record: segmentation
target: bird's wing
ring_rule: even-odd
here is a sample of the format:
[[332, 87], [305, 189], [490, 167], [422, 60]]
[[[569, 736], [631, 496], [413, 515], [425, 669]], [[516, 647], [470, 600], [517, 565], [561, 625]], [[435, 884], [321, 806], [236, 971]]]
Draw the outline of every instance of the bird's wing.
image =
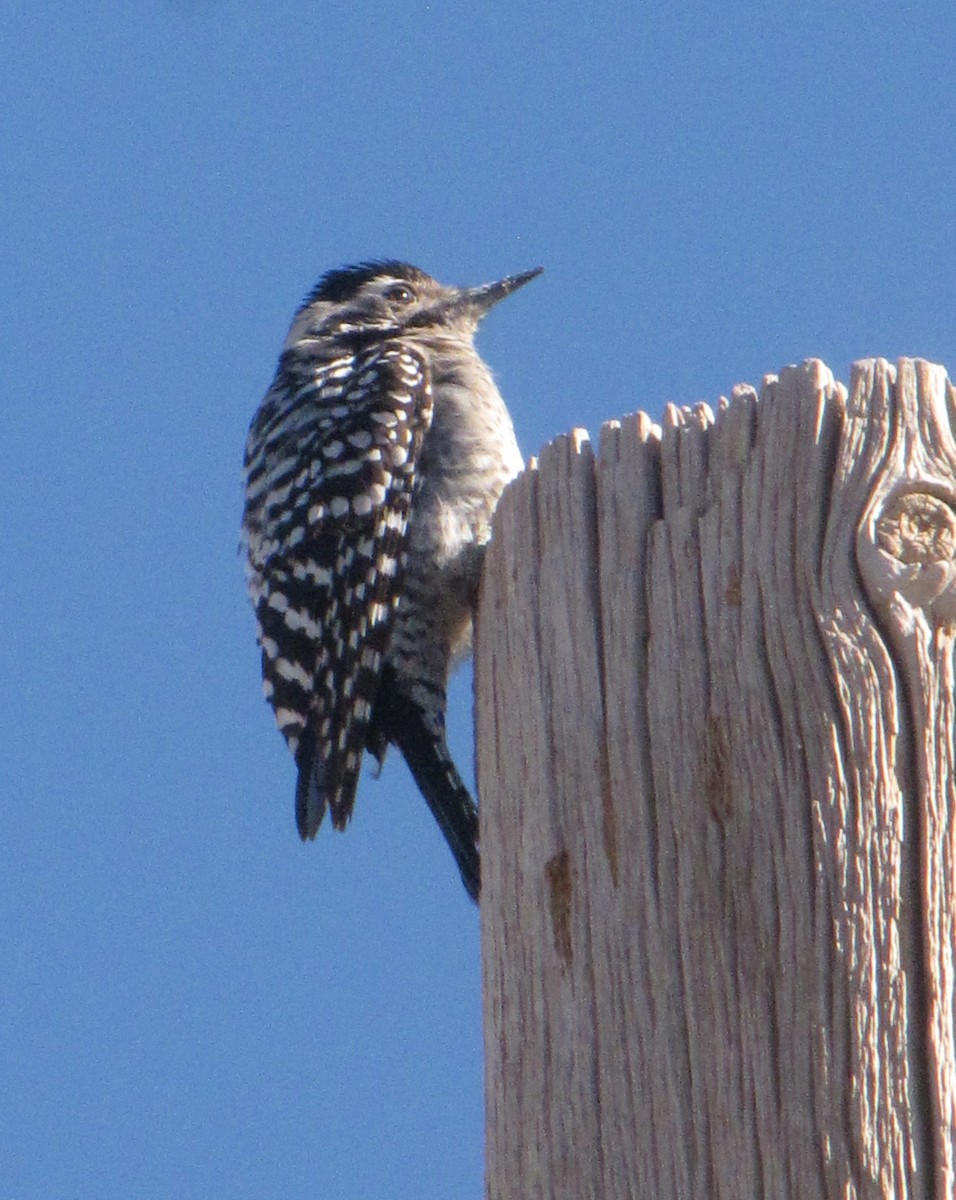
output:
[[244, 529], [249, 565], [249, 582], [259, 625], [264, 689], [298, 764], [296, 818], [302, 838], [314, 837], [327, 807], [336, 827], [342, 828], [351, 816], [367, 730], [400, 589], [407, 526], [418, 454], [433, 411], [427, 365], [418, 353], [397, 342], [388, 342], [327, 365], [296, 388], [274, 386], [253, 423], [246, 455], [247, 498]]

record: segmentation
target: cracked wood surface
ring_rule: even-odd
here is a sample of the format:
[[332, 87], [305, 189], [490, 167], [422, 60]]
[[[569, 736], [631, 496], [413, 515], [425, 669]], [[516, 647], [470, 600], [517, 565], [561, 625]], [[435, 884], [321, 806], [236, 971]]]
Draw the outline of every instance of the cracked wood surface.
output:
[[668, 407], [661, 429], [642, 414], [603, 427], [597, 456], [581, 430], [554, 442], [502, 498], [485, 569], [475, 659], [478, 786], [482, 808], [482, 930], [487, 1100], [487, 1194], [492, 1200], [805, 1198], [952, 1197], [956, 1192], [956, 1068], [954, 1064], [954, 722], [956, 595], [956, 395], [942, 368], [914, 360], [856, 363], [848, 391], [815, 360], [765, 379], [760, 395], [742, 386], [717, 409]]

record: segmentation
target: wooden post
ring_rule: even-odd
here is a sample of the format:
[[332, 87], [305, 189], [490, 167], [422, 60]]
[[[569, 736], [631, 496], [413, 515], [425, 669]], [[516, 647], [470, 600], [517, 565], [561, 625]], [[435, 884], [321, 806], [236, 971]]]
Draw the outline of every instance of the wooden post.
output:
[[483, 860], [482, 930], [487, 1098], [488, 1200], [801, 1200], [906, 1197], [951, 1200], [956, 1193], [956, 1059], [954, 1049], [956, 660], [956, 392], [941, 367], [917, 361], [856, 363], [848, 392], [815, 360], [765, 379], [760, 395], [742, 386], [718, 410], [668, 408], [662, 430], [641, 414], [603, 427], [597, 458], [581, 431], [553, 442], [501, 500], [485, 572], [476, 649], [476, 721]]

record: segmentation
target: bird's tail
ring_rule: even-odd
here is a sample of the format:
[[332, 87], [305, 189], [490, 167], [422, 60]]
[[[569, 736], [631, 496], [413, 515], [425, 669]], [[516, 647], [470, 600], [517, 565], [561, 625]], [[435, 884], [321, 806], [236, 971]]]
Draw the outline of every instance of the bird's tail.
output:
[[437, 739], [428, 727], [420, 710], [414, 708], [408, 714], [393, 739], [403, 755], [456, 860], [466, 890], [473, 901], [478, 901], [480, 889], [480, 868], [478, 811], [450, 756], [443, 733]]
[[467, 893], [477, 903], [480, 891], [479, 823], [477, 807], [454, 764], [446, 743], [442, 713], [430, 720], [419, 705], [400, 692], [386, 672], [383, 676], [370, 732], [369, 748], [381, 758], [389, 741], [398, 747], [441, 830], [458, 866]]

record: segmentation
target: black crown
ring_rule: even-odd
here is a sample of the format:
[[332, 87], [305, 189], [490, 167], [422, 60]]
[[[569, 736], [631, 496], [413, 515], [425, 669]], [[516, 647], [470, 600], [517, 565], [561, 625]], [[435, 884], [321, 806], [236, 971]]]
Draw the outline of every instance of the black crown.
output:
[[330, 270], [322, 278], [305, 300], [303, 306], [319, 301], [338, 303], [349, 300], [367, 283], [378, 276], [387, 275], [413, 283], [421, 283], [430, 279], [425, 273], [410, 264], [397, 260], [373, 260], [358, 264]]

